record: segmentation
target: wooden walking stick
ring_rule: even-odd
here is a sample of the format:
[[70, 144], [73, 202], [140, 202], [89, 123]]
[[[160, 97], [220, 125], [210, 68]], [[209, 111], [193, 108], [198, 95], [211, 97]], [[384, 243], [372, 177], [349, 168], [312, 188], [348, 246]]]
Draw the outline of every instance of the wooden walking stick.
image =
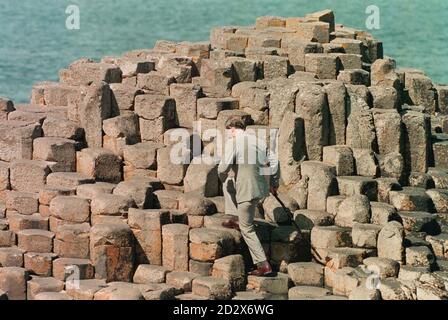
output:
[[[292, 223], [296, 228], [298, 230], [299, 234], [304, 241], [310, 246], [311, 250], [318, 259], [318, 263], [322, 264], [323, 265], [328, 265], [330, 259], [325, 259], [325, 262], [321, 262], [324, 261], [324, 260], [314, 247], [307, 238], [305, 238], [300, 228], [296, 222], [295, 223], [294, 217], [291, 211], [287, 208], [283, 202], [279, 197], [277, 193], [272, 193], [272, 194], [287, 214], [289, 218]], [[299, 162], [301, 164], [305, 161], [306, 157], [305, 155]]]
[[302, 233], [300, 228], [296, 222], [295, 221], [293, 215], [289, 209], [284, 205], [283, 201], [279, 198], [277, 194], [272, 194], [274, 197], [276, 199], [283, 209], [287, 214], [293, 225], [295, 226], [299, 233], [302, 239], [309, 244], [310, 247], [313, 252], [319, 259], [319, 260], [323, 260], [321, 256], [308, 240], [308, 239], [304, 237], [303, 233]]

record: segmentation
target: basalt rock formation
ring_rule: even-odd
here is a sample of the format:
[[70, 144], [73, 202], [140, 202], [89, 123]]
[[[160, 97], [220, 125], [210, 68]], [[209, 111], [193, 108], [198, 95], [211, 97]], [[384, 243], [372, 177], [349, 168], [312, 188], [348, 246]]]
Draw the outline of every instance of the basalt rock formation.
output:
[[[59, 83], [42, 82], [33, 86], [30, 104], [15, 106], [11, 100], [0, 98], [0, 299], [96, 299], [386, 299], [448, 299], [448, 86], [437, 85], [421, 70], [396, 67], [394, 59], [383, 56], [382, 43], [367, 32], [336, 24], [332, 10], [326, 10], [299, 18], [259, 17], [254, 26], [214, 28], [208, 43], [158, 41], [153, 49], [134, 50], [119, 57], [105, 57], [99, 62], [82, 58], [60, 72]], [[224, 122], [231, 116], [240, 116], [256, 134], [278, 133], [278, 150], [281, 178], [280, 197], [292, 212], [303, 232], [324, 261], [319, 261], [273, 197], [265, 199], [258, 211], [257, 232], [278, 275], [273, 278], [247, 277], [246, 272], [252, 261], [240, 233], [220, 226], [230, 212], [214, 164], [197, 161], [202, 151], [215, 154], [220, 144], [204, 129], [223, 129]], [[193, 161], [172, 161], [180, 144], [181, 158]], [[183, 127], [181, 140], [171, 139]]]

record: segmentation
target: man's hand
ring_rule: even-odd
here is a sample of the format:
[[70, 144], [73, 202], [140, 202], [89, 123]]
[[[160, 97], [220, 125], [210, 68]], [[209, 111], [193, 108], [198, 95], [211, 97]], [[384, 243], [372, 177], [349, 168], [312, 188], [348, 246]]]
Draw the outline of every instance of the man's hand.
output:
[[277, 195], [278, 187], [275, 187], [271, 186], [270, 189], [270, 193], [274, 195]]

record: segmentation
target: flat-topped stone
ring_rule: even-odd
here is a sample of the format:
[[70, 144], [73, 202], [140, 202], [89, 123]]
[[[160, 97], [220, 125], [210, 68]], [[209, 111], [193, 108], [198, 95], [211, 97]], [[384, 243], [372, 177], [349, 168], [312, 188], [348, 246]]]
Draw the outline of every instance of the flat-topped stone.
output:
[[68, 279], [72, 279], [71, 277], [75, 271], [80, 280], [89, 279], [93, 279], [95, 274], [94, 268], [92, 264], [89, 259], [67, 258], [59, 258], [53, 261], [53, 277], [54, 277], [62, 281], [66, 281]]
[[90, 205], [92, 216], [97, 216], [101, 215], [108, 216], [125, 216], [131, 207], [136, 207], [135, 201], [131, 197], [113, 194], [102, 193], [97, 195], [91, 200]]
[[59, 187], [73, 189], [82, 184], [94, 183], [96, 181], [92, 177], [76, 172], [55, 172], [48, 175], [47, 180], [47, 186], [52, 187]]
[[431, 198], [426, 194], [426, 190], [422, 188], [409, 187], [405, 187], [400, 191], [389, 191], [390, 203], [399, 211], [420, 211], [433, 212], [432, 203]]
[[225, 230], [220, 230], [204, 228], [196, 228], [190, 230], [189, 236], [190, 242], [190, 258], [200, 261], [208, 261], [210, 262], [229, 254], [234, 250], [234, 243], [232, 235]]
[[253, 290], [257, 292], [265, 292], [273, 294], [287, 294], [288, 290], [288, 278], [286, 275], [278, 273], [277, 276], [271, 277], [264, 277], [248, 276], [248, 280], [247, 289], [249, 290]]
[[7, 294], [8, 300], [26, 300], [27, 282], [29, 279], [29, 274], [27, 270], [23, 268], [15, 267], [2, 267], [0, 270], [0, 290], [5, 292]]
[[0, 230], [0, 247], [8, 247], [12, 246], [16, 244], [16, 236], [14, 232], [9, 230]]
[[405, 281], [418, 281], [422, 275], [430, 272], [430, 269], [427, 265], [426, 267], [422, 266], [416, 267], [417, 266], [405, 265], [401, 265], [399, 271], [398, 278]]
[[37, 294], [44, 292], [61, 292], [64, 288], [64, 283], [61, 281], [51, 277], [41, 277], [33, 276], [27, 283], [27, 300], [35, 300]]
[[439, 168], [428, 168], [428, 173], [431, 177], [434, 182], [436, 188], [443, 189], [447, 189], [448, 187], [448, 171], [447, 169]]
[[18, 241], [18, 247], [23, 250], [29, 252], [42, 252], [40, 253], [52, 252], [53, 248], [53, 241], [55, 234], [49, 231], [37, 229], [25, 229], [27, 230], [22, 230], [17, 233]]
[[349, 296], [349, 300], [360, 300], [364, 301], [371, 300], [381, 300], [381, 294], [379, 290], [377, 289], [371, 289], [361, 285], [353, 290], [351, 292]]
[[15, 246], [10, 247], [0, 248], [0, 266], [5, 267], [22, 267], [24, 263], [24, 251], [19, 248]]
[[96, 195], [103, 194], [111, 194], [116, 186], [117, 185], [105, 182], [97, 182], [93, 184], [82, 184], [76, 187], [76, 195], [82, 198], [84, 198], [92, 200]]
[[291, 278], [295, 285], [300, 286], [317, 286], [322, 287], [324, 284], [324, 267], [318, 263], [310, 262], [295, 262], [297, 263], [292, 263], [288, 265], [288, 274]]
[[148, 283], [164, 283], [167, 275], [169, 271], [166, 267], [153, 265], [148, 265], [142, 264], [137, 267], [133, 277], [133, 282], [141, 284]]
[[317, 226], [312, 229], [311, 234], [311, 243], [316, 249], [323, 258], [327, 256], [329, 248], [340, 247], [344, 247], [351, 246], [352, 242], [351, 233], [351, 229], [335, 226]]
[[44, 277], [48, 277], [52, 276], [52, 267], [53, 261], [57, 258], [57, 254], [53, 253], [44, 253], [28, 252], [24, 254], [24, 267], [32, 274]]
[[30, 215], [12, 214], [8, 214], [9, 229], [17, 233], [18, 231], [28, 229], [35, 229], [48, 230], [49, 224], [49, 220], [47, 217], [43, 217], [37, 213], [36, 214]]
[[378, 225], [383, 226], [389, 222], [390, 221], [399, 219], [399, 217], [395, 208], [395, 207], [389, 204], [381, 202], [370, 202], [371, 208], [371, 223]]
[[121, 158], [113, 153], [113, 152], [104, 148], [87, 148], [77, 152], [76, 157], [77, 157], [76, 164], [77, 171], [85, 175], [98, 181], [116, 183], [120, 182], [122, 173], [121, 172]]
[[335, 224], [342, 227], [353, 227], [355, 223], [370, 223], [371, 217], [371, 211], [370, 202], [367, 196], [363, 195], [353, 195], [347, 197], [341, 202], [336, 211]]
[[90, 217], [90, 204], [87, 199], [76, 196], [57, 196], [51, 201], [50, 206], [50, 212], [52, 217], [58, 218], [58, 219], [75, 223], [79, 223], [88, 222]]
[[52, 162], [40, 160], [15, 160], [10, 163], [10, 177], [11, 187], [13, 190], [27, 192], [33, 192], [37, 193], [44, 188], [47, 181], [48, 175], [50, 175], [52, 171], [52, 167], [56, 164]]
[[433, 236], [432, 235], [428, 235], [425, 239], [429, 242], [434, 253], [438, 258], [448, 258], [448, 234], [446, 233], [441, 233], [441, 234]]
[[367, 266], [369, 270], [374, 272], [382, 279], [390, 277], [397, 277], [400, 269], [400, 264], [396, 261], [392, 259], [386, 258], [370, 257], [363, 260], [363, 264]]
[[29, 215], [36, 213], [39, 211], [38, 201], [40, 196], [36, 193], [23, 192], [13, 191], [8, 191], [6, 194], [6, 209], [9, 210], [15, 211], [20, 214]]
[[68, 196], [75, 195], [76, 191], [70, 188], [56, 187], [47, 187], [39, 191], [39, 204], [49, 206], [52, 199], [56, 197], [57, 196]]
[[437, 222], [437, 216], [431, 213], [418, 211], [401, 211], [397, 213], [400, 217], [404, 227], [406, 231], [423, 232], [425, 232], [432, 235], [436, 235], [440, 233], [440, 227]]
[[426, 191], [427, 194], [431, 199], [434, 206], [435, 211], [439, 213], [448, 213], [448, 189], [431, 189]]
[[312, 210], [308, 210], [298, 210], [294, 212], [294, 219], [301, 229], [311, 230], [315, 226], [326, 226], [334, 224], [334, 215], [324, 211]]
[[337, 194], [336, 191], [337, 187], [335, 178], [336, 176], [336, 168], [332, 166], [319, 161], [305, 161], [300, 166], [301, 173], [303, 177], [308, 177], [308, 184], [307, 208], [311, 210], [326, 210], [326, 199], [330, 196]]
[[250, 291], [238, 291], [240, 292], [235, 292], [235, 296], [231, 299], [234, 300], [246, 300], [244, 301], [253, 300], [251, 301], [258, 300], [266, 300], [265, 295], [261, 293]]
[[40, 292], [42, 293], [38, 293], [35, 297], [34, 300], [54, 301], [72, 300], [70, 296], [66, 293], [64, 292]]
[[216, 300], [223, 300], [231, 298], [231, 289], [229, 281], [223, 279], [211, 277], [198, 277], [193, 280], [192, 285], [192, 293], [196, 295], [205, 297], [209, 299]]
[[166, 284], [170, 285], [178, 289], [184, 290], [184, 292], [191, 292], [192, 290], [192, 281], [196, 278], [200, 276], [200, 275], [192, 272], [182, 271], [174, 271], [166, 274]]
[[362, 264], [363, 259], [369, 255], [369, 251], [365, 249], [359, 248], [337, 247], [339, 248], [330, 248], [328, 251], [328, 256], [331, 261], [331, 264], [334, 268], [339, 269], [346, 267], [356, 267]]
[[331, 295], [331, 293], [328, 289], [311, 286], [297, 286], [290, 289], [289, 288], [288, 296], [289, 300], [305, 300], [311, 298], [323, 298], [323, 297]]
[[366, 224], [354, 223], [352, 230], [352, 241], [355, 246], [363, 248], [377, 248], [377, 241], [378, 235], [382, 228], [381, 226], [372, 224]]
[[358, 176], [339, 176], [337, 178], [339, 190], [339, 194], [347, 196], [358, 195], [365, 195], [372, 201], [376, 201], [378, 196], [378, 185], [376, 180], [368, 177]]
[[404, 228], [399, 222], [395, 221], [390, 221], [383, 227], [378, 236], [377, 248], [378, 252], [378, 256], [382, 258], [388, 258], [393, 259], [399, 262], [403, 262], [404, 254]]
[[175, 299], [178, 300], [183, 301], [181, 300], [190, 301], [198, 300], [200, 301], [205, 300], [209, 300], [205, 297], [190, 293], [183, 293], [185, 294], [180, 294], [175, 296]]
[[68, 282], [66, 285], [66, 290], [67, 294], [75, 300], [93, 300], [96, 292], [102, 289], [107, 287], [105, 280], [91, 279], [81, 280], [76, 284]]
[[123, 283], [123, 285], [118, 285], [121, 283], [113, 283], [106, 287], [101, 289], [95, 292], [94, 296], [94, 300], [144, 300], [144, 298], [140, 288], [136, 285], [131, 284], [127, 283]]
[[411, 246], [413, 247], [408, 247], [405, 252], [406, 254], [406, 262], [408, 265], [415, 266], [430, 266], [435, 263], [435, 258], [432, 252], [428, 247], [424, 246]]

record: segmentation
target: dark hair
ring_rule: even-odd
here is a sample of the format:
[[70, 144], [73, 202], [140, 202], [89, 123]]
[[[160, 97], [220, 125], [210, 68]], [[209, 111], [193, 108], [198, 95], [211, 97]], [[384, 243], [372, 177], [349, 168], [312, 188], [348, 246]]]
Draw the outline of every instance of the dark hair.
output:
[[245, 130], [246, 128], [246, 124], [241, 118], [237, 117], [232, 117], [228, 119], [227, 120], [225, 123], [226, 130], [227, 129], [235, 128]]

